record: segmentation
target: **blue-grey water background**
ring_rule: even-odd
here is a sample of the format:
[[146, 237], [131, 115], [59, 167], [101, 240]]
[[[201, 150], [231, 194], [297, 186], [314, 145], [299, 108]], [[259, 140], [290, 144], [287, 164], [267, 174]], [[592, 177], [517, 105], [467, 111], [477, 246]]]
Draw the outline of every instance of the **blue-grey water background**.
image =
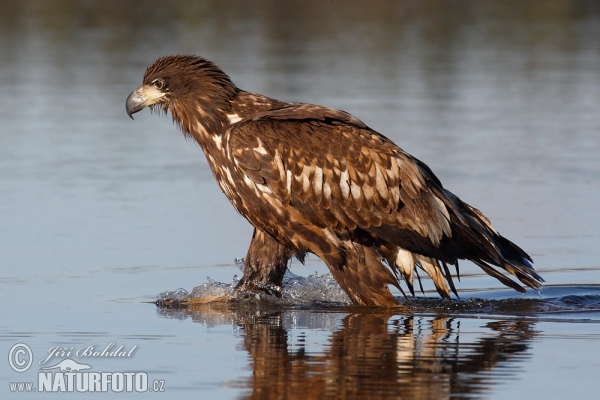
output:
[[[92, 365], [94, 371], [146, 371], [152, 380], [165, 380], [165, 392], [151, 394], [157, 398], [494, 398], [594, 398], [600, 390], [600, 91], [600, 2], [591, 1], [302, 1], [206, 1], [0, 1], [0, 354], [0, 397], [5, 398], [75, 398], [78, 394], [10, 393], [10, 382], [37, 382], [39, 363], [51, 347], [73, 348], [117, 346], [136, 347], [131, 358], [74, 358]], [[234, 211], [216, 185], [200, 149], [177, 132], [170, 119], [142, 111], [133, 122], [125, 114], [124, 99], [140, 83], [145, 67], [158, 56], [177, 53], [198, 53], [220, 64], [239, 87], [289, 101], [311, 102], [347, 110], [429, 165], [449, 189], [484, 212], [500, 232], [528, 251], [547, 284], [540, 294], [531, 291], [525, 296], [506, 289], [468, 263], [461, 263], [460, 301], [440, 302], [425, 279], [425, 299], [410, 301], [403, 312], [385, 313], [343, 306], [322, 286], [326, 269], [314, 256], [304, 265], [293, 261], [291, 271], [318, 283], [297, 293], [297, 304], [239, 302], [204, 304], [188, 310], [163, 310], [151, 304], [160, 292], [220, 282], [229, 284], [239, 272], [233, 259], [245, 256], [252, 227]], [[33, 368], [21, 374], [12, 370], [6, 358], [11, 347], [21, 341], [33, 350]], [[112, 393], [89, 394], [85, 398], [110, 398]], [[322, 302], [311, 302], [311, 294], [324, 297]]]

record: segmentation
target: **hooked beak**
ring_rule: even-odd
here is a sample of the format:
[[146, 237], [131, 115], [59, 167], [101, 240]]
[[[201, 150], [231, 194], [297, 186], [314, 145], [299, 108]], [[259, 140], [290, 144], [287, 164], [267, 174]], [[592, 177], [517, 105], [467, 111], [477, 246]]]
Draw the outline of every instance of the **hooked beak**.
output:
[[166, 94], [153, 86], [148, 85], [144, 85], [131, 92], [126, 101], [126, 110], [131, 119], [133, 119], [133, 114], [140, 111], [146, 107], [156, 103]]

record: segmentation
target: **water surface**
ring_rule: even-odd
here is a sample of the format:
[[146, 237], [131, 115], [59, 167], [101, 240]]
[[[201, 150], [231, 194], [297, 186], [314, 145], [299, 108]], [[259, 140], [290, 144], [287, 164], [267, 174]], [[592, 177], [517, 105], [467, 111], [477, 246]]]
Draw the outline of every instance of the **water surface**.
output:
[[[495, 398], [591, 398], [600, 388], [597, 377], [600, 342], [600, 213], [597, 205], [600, 192], [600, 9], [594, 2], [561, 0], [546, 2], [514, 1], [336, 2], [168, 2], [0, 1], [0, 291], [4, 304], [0, 326], [0, 348], [4, 361], [14, 343], [26, 343], [33, 352], [33, 366], [24, 373], [15, 372], [6, 361], [0, 362], [0, 392], [3, 398], [53, 397], [51, 393], [11, 393], [9, 383], [37, 381], [41, 361], [54, 346], [76, 350], [90, 346], [135, 348], [131, 357], [71, 357], [96, 371], [142, 371], [165, 384], [161, 398]], [[291, 272], [314, 280], [288, 291], [287, 301], [245, 299], [196, 305], [186, 309], [157, 308], [152, 302], [164, 291], [225, 288], [240, 274], [233, 259], [245, 255], [252, 230], [222, 196], [197, 145], [184, 140], [169, 120], [143, 111], [132, 122], [125, 114], [124, 99], [140, 83], [144, 69], [156, 56], [195, 52], [216, 61], [240, 87], [284, 100], [316, 103], [347, 110], [429, 165], [449, 189], [484, 212], [500, 232], [529, 252], [546, 283], [542, 292], [522, 295], [506, 289], [468, 263], [461, 263], [460, 300], [439, 301], [430, 282], [423, 278], [424, 293], [403, 302], [401, 310], [387, 311], [350, 307], [323, 274], [327, 269], [313, 256], [305, 266], [294, 260]], [[108, 398], [112, 393], [90, 393], [88, 398]]]

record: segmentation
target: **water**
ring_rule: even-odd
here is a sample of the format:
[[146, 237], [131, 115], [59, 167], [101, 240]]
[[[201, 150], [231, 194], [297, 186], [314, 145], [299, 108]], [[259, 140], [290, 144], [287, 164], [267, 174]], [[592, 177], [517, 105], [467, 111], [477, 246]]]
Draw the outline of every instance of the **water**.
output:
[[[597, 377], [600, 342], [600, 215], [597, 204], [600, 191], [600, 9], [595, 2], [577, 1], [344, 2], [186, 2], [0, 1], [0, 295], [4, 304], [0, 326], [0, 391], [2, 398], [64, 398], [67, 394], [10, 393], [10, 382], [38, 382], [39, 369], [69, 358], [92, 367], [91, 371], [145, 372], [160, 398], [495, 398], [593, 398], [600, 388]], [[140, 83], [145, 66], [160, 54], [198, 53], [219, 63], [240, 87], [285, 100], [317, 103], [347, 110], [429, 165], [449, 189], [484, 212], [500, 232], [529, 251], [546, 283], [541, 293], [529, 292], [524, 296], [504, 288], [468, 263], [461, 264], [460, 300], [439, 301], [430, 282], [424, 279], [424, 291], [394, 312], [351, 307], [325, 274], [327, 269], [312, 256], [305, 266], [294, 260], [290, 270], [306, 280], [289, 281], [283, 300], [245, 298], [196, 304], [184, 309], [155, 307], [156, 295], [181, 288], [205, 298], [228, 292], [238, 270], [233, 259], [245, 255], [252, 229], [229, 205], [215, 183], [198, 146], [184, 140], [169, 120], [143, 111], [133, 123], [125, 114], [124, 99]], [[31, 369], [16, 373], [6, 360], [11, 348], [19, 342], [28, 345], [34, 355]], [[102, 357], [121, 346], [130, 357]], [[52, 348], [63, 351], [42, 364]], [[79, 357], [91, 346], [99, 355]], [[107, 398], [114, 394], [99, 392], [86, 397]]]

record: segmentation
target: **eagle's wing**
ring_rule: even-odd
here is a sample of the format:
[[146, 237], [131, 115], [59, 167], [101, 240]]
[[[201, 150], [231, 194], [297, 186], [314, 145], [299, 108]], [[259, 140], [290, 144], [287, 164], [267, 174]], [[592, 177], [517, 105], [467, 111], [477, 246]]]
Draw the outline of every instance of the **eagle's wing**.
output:
[[388, 139], [367, 127], [363, 123], [344, 112], [311, 105], [294, 105], [282, 109], [256, 115], [253, 119], [243, 121], [232, 130], [229, 142], [231, 154], [237, 167], [262, 192], [274, 196], [285, 206], [290, 205], [301, 211], [302, 215], [313, 224], [339, 232], [360, 228], [376, 232], [375, 228], [394, 227], [415, 243], [409, 247], [422, 249], [438, 246], [444, 236], [452, 236], [448, 207], [438, 194], [442, 191], [440, 183], [426, 166], [400, 149]]

